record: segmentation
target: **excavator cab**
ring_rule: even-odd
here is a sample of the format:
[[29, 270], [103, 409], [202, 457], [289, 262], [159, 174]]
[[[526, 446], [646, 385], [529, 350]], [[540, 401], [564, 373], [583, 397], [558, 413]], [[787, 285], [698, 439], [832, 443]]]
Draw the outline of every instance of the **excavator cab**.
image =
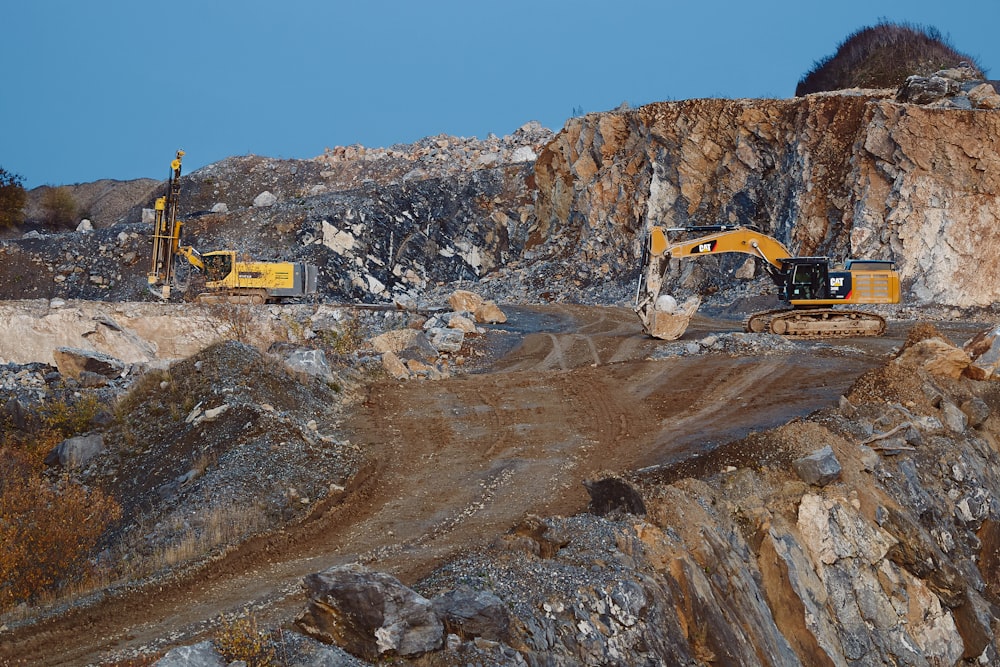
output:
[[783, 261], [786, 278], [782, 298], [787, 301], [806, 301], [828, 299], [828, 284], [829, 262], [827, 258], [809, 257], [789, 258]]

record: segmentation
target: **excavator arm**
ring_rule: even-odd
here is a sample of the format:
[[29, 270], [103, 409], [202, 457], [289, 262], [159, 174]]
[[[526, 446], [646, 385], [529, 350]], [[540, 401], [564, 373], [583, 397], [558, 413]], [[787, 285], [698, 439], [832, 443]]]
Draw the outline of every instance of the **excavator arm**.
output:
[[176, 254], [186, 259], [190, 265], [199, 271], [204, 272], [205, 270], [205, 265], [201, 253], [191, 246], [178, 246]]

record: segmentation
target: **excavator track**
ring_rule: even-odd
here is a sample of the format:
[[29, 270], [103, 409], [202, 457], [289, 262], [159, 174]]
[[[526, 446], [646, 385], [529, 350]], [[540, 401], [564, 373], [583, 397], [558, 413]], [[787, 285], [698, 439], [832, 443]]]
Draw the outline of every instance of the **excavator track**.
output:
[[887, 328], [885, 319], [878, 315], [864, 312], [822, 308], [820, 309], [788, 309], [768, 311], [753, 314], [745, 322], [745, 331], [753, 333], [772, 333], [784, 336], [803, 338], [853, 337], [858, 336], [881, 336]]

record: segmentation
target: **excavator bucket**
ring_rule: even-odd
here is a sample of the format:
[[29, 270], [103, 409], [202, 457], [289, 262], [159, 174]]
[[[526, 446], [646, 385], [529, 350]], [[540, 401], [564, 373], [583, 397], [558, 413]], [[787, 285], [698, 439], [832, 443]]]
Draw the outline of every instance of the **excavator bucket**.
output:
[[700, 305], [700, 299], [693, 297], [680, 304], [672, 297], [668, 295], [661, 295], [654, 300], [649, 301], [636, 308], [644, 330], [650, 336], [664, 340], [675, 340], [681, 337], [686, 330], [691, 319]]

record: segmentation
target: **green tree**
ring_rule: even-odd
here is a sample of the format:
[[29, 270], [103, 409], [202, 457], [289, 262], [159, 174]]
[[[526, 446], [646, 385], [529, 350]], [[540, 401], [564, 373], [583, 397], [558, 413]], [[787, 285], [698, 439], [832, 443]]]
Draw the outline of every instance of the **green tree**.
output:
[[18, 226], [24, 222], [24, 210], [27, 200], [27, 195], [23, 185], [23, 179], [20, 175], [14, 174], [0, 168], [0, 229]]
[[69, 188], [62, 186], [48, 188], [43, 195], [41, 204], [46, 225], [55, 229], [72, 227], [76, 224], [77, 212], [77, 204]]

